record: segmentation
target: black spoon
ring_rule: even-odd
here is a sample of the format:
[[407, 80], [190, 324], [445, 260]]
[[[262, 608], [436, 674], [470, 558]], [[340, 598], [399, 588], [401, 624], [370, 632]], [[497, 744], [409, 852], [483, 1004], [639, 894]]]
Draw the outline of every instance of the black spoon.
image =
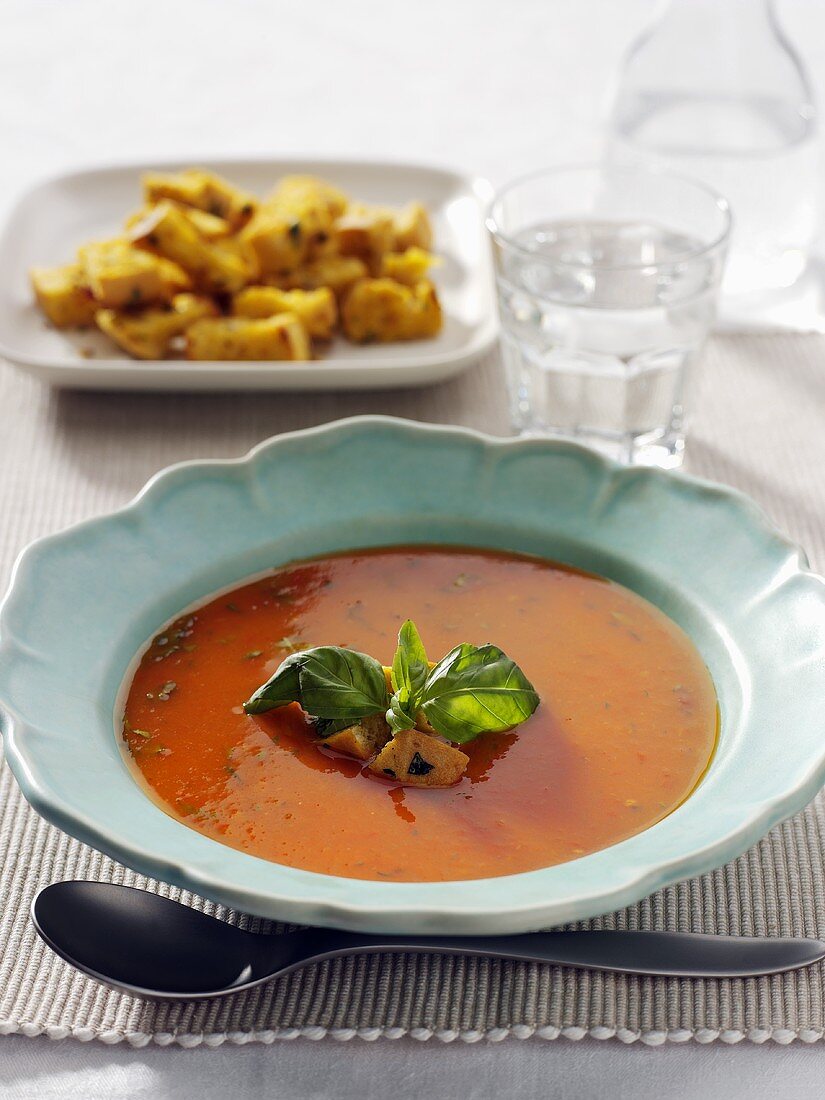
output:
[[679, 933], [617, 931], [538, 932], [533, 934], [478, 937], [399, 935], [365, 935], [313, 927], [286, 934], [254, 934], [159, 895], [124, 886], [88, 881], [63, 881], [43, 889], [34, 900], [31, 913], [38, 932], [52, 950], [83, 973], [99, 981], [143, 997], [193, 1000], [225, 995], [257, 985], [309, 963], [345, 955], [397, 951], [487, 956], [632, 973], [688, 977], [739, 977], [771, 974], [809, 965], [825, 958], [825, 942], [813, 939], [713, 936]]

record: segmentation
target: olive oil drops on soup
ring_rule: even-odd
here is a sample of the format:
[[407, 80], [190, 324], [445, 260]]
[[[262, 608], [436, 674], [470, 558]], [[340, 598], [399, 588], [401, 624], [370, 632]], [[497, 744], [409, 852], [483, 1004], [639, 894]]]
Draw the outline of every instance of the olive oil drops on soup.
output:
[[[141, 781], [168, 813], [219, 842], [278, 863], [339, 876], [394, 881], [461, 880], [528, 871], [576, 858], [637, 834], [668, 814], [691, 793], [712, 756], [717, 730], [717, 702], [710, 675], [689, 638], [659, 610], [632, 592], [612, 582], [553, 563], [506, 553], [437, 547], [401, 547], [348, 553], [286, 566], [216, 598], [172, 623], [147, 648], [134, 675], [125, 706], [123, 736]], [[398, 715], [390, 730], [382, 717], [312, 722], [291, 693], [262, 713], [247, 713], [243, 706], [266, 681], [279, 684], [300, 668], [302, 689], [309, 690], [299, 655], [312, 647], [341, 647], [386, 672], [386, 693]], [[396, 646], [400, 627], [413, 617], [430, 662], [417, 671], [437, 684], [415, 698], [429, 698], [455, 675], [440, 658], [464, 642], [468, 664], [490, 662], [479, 674], [518, 685], [520, 714], [500, 732], [460, 731], [455, 691], [421, 709], [397, 683], [415, 663]], [[361, 751], [374, 720], [385, 732]]]

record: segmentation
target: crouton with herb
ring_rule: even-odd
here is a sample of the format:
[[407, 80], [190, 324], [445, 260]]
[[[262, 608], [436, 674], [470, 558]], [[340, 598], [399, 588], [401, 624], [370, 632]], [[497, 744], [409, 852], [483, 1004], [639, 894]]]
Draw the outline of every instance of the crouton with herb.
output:
[[279, 213], [300, 227], [300, 234], [304, 244], [306, 257], [311, 260], [327, 248], [332, 232], [334, 220], [344, 213], [348, 204], [347, 197], [336, 188], [316, 178], [307, 176], [288, 176], [283, 178], [264, 205], [266, 210]]
[[260, 272], [265, 275], [285, 275], [317, 256], [330, 239], [334, 220], [346, 205], [346, 197], [334, 188], [312, 177], [293, 176], [285, 177], [242, 232], [241, 237], [255, 252]]
[[64, 266], [51, 268], [33, 267], [30, 272], [31, 285], [39, 306], [50, 322], [58, 328], [80, 327], [92, 324], [98, 308], [87, 282], [81, 264], [73, 263]]
[[388, 252], [381, 257], [381, 276], [393, 279], [397, 282], [412, 286], [424, 280], [430, 268], [440, 263], [438, 259], [430, 253], [418, 247], [412, 247], [402, 252]]
[[241, 238], [254, 254], [261, 274], [287, 274], [301, 264], [307, 256], [309, 240], [299, 217], [280, 209], [262, 208], [242, 232]]
[[[230, 236], [233, 232], [233, 227], [226, 219], [218, 217], [201, 210], [168, 200], [162, 201], [170, 201], [188, 219], [203, 238], [208, 241], [219, 240]], [[152, 212], [154, 206], [150, 205], [142, 208], [127, 218], [123, 227], [128, 230], [149, 216]]]
[[91, 243], [78, 249], [78, 258], [90, 290], [98, 305], [110, 308], [136, 307], [170, 300], [177, 293], [191, 288], [191, 279], [181, 267], [135, 248], [127, 241], [120, 239]]
[[336, 299], [329, 286], [307, 291], [297, 289], [288, 291], [269, 286], [250, 286], [233, 296], [232, 311], [234, 315], [252, 318], [264, 318], [288, 312], [293, 313], [302, 321], [312, 338], [325, 340], [330, 339], [338, 316]]
[[349, 199], [342, 191], [318, 177], [294, 174], [282, 178], [267, 200], [269, 204], [276, 205], [290, 202], [323, 209], [330, 221], [342, 215], [349, 205]]
[[186, 357], [191, 360], [208, 361], [293, 361], [310, 359], [311, 353], [308, 333], [301, 322], [294, 314], [284, 313], [267, 319], [250, 319], [237, 317], [208, 319], [197, 322], [186, 331]]
[[144, 218], [129, 229], [130, 239], [141, 248], [173, 261], [186, 271], [200, 289], [212, 293], [233, 293], [241, 289], [249, 280], [249, 269], [243, 258], [224, 246], [222, 242], [207, 242], [184, 213], [171, 202], [161, 201]]
[[145, 200], [150, 204], [169, 199], [195, 208], [227, 221], [235, 228], [242, 226], [253, 216], [258, 203], [253, 196], [237, 188], [216, 174], [197, 168], [189, 168], [176, 173], [145, 173], [142, 179]]
[[464, 773], [469, 760], [467, 755], [451, 745], [416, 729], [398, 731], [378, 754], [368, 768], [375, 774], [407, 785], [423, 787], [438, 787], [454, 785]]
[[218, 256], [229, 257], [229, 262], [234, 269], [240, 266], [244, 273], [246, 283], [256, 283], [260, 278], [260, 268], [256, 253], [240, 234], [217, 239], [210, 242], [213, 250]]
[[431, 249], [433, 241], [433, 232], [428, 213], [422, 203], [415, 201], [406, 205], [394, 218], [394, 249], [400, 252], [416, 247], [427, 251]]
[[326, 255], [302, 265], [290, 272], [270, 276], [265, 279], [266, 284], [285, 289], [299, 289], [308, 290], [329, 287], [338, 299], [342, 298], [357, 281], [368, 276], [369, 272], [365, 263], [356, 257], [348, 256]]
[[97, 312], [95, 319], [98, 327], [120, 347], [135, 358], [147, 360], [164, 358], [173, 339], [183, 333], [189, 325], [200, 319], [216, 315], [218, 311], [211, 299], [188, 294], [180, 294], [174, 298], [170, 308], [153, 307], [140, 311], [104, 309]]
[[320, 744], [361, 760], [369, 760], [380, 752], [392, 735], [383, 713], [365, 717], [347, 728], [327, 736], [322, 734], [323, 724], [319, 725]]
[[380, 263], [380, 257], [394, 246], [394, 229], [393, 212], [382, 208], [358, 204], [350, 207], [344, 215], [336, 221], [334, 228], [333, 241], [335, 251], [342, 256], [354, 256], [361, 259], [369, 265], [375, 262]]
[[440, 331], [442, 324], [441, 308], [433, 285], [425, 280], [410, 288], [388, 278], [363, 279], [352, 287], [342, 307], [342, 325], [346, 337], [356, 343], [387, 342], [410, 340], [434, 336]]

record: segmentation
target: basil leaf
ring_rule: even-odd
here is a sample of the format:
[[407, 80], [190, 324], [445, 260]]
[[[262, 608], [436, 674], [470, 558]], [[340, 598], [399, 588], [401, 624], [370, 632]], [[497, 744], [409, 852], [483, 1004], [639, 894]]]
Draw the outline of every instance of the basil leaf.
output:
[[416, 700], [422, 691], [429, 672], [429, 667], [426, 653], [415, 624], [409, 618], [402, 626], [399, 632], [397, 649], [392, 664], [392, 685], [401, 707], [411, 710]]
[[534, 712], [539, 703], [539, 696], [518, 666], [497, 647], [490, 645], [475, 647], [465, 643], [451, 651], [432, 671], [425, 685], [421, 706], [428, 720], [439, 734], [454, 742], [465, 743], [482, 733], [501, 732], [520, 724]]
[[389, 707], [386, 712], [386, 720], [393, 733], [414, 728], [415, 723], [413, 718], [401, 703], [398, 691], [390, 697]]
[[246, 714], [259, 714], [292, 702], [301, 702], [300, 672], [305, 656], [303, 651], [291, 655], [283, 661], [270, 680], [257, 689], [243, 705]]
[[434, 667], [430, 672], [428, 678], [427, 683], [432, 682], [435, 678], [439, 677], [457, 661], [462, 658], [476, 652], [478, 648], [468, 643], [461, 643], [448, 652]]
[[301, 704], [308, 714], [321, 718], [356, 719], [384, 711], [387, 707], [387, 687], [382, 665], [372, 657], [359, 652], [332, 646], [323, 646], [304, 651], [299, 673]]

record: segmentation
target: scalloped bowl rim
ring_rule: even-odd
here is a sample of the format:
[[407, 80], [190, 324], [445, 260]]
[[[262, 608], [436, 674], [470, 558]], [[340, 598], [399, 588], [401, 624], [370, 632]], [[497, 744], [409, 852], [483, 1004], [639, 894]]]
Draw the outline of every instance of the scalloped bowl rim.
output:
[[740, 492], [696, 477], [648, 468], [624, 467], [587, 448], [564, 440], [498, 438], [470, 429], [427, 424], [383, 416], [358, 416], [266, 439], [240, 458], [184, 461], [157, 472], [130, 503], [110, 514], [92, 518], [32, 543], [19, 554], [0, 612], [0, 725], [8, 762], [29, 803], [48, 821], [136, 870], [245, 911], [286, 920], [376, 931], [515, 932], [590, 917], [631, 903], [666, 885], [713, 869], [740, 854], [778, 822], [801, 809], [825, 782], [825, 740], [816, 752], [812, 741], [806, 766], [776, 783], [772, 793], [743, 806], [741, 818], [697, 847], [640, 858], [639, 841], [662, 829], [695, 800], [703, 785], [680, 808], [653, 827], [615, 845], [569, 862], [515, 875], [442, 883], [391, 883], [339, 878], [274, 864], [209, 840], [163, 813], [141, 792], [147, 806], [181, 831], [178, 847], [200, 853], [182, 856], [113, 832], [89, 807], [79, 809], [50, 773], [36, 747], [44, 726], [9, 701], [9, 677], [2, 669], [31, 657], [25, 638], [17, 638], [9, 624], [28, 588], [27, 578], [43, 567], [44, 559], [86, 536], [100, 536], [115, 525], [142, 524], [171, 488], [200, 483], [207, 476], [244, 472], [250, 485], [260, 463], [298, 444], [298, 455], [322, 446], [388, 432], [399, 442], [440, 441], [458, 448], [476, 447], [487, 464], [506, 454], [544, 455], [548, 463], [570, 459], [587, 468], [609, 498], [620, 495], [632, 480], [643, 487], [663, 485], [724, 506], [761, 545], [776, 567], [765, 593], [774, 601], [799, 583], [816, 606], [816, 626], [825, 640], [825, 580], [808, 569], [803, 552], [780, 534], [754, 502]]

